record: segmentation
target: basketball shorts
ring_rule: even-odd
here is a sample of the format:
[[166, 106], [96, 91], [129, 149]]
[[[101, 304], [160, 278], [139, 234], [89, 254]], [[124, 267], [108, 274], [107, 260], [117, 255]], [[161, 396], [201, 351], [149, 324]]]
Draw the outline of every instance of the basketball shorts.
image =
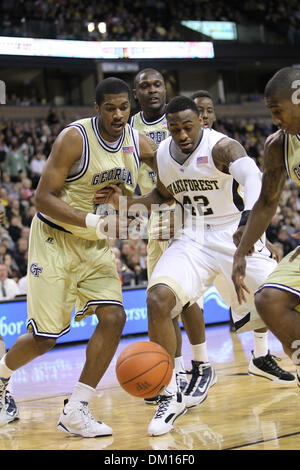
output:
[[202, 245], [184, 235], [180, 239], [174, 240], [160, 258], [154, 270], [148, 285], [148, 293], [155, 285], [163, 284], [169, 287], [183, 307], [192, 304], [202, 297], [207, 289], [216, 281], [216, 287], [225, 302], [231, 308], [234, 323], [241, 329], [247, 323], [249, 329], [257, 329], [265, 326], [258, 315], [253, 320], [253, 327], [249, 324], [252, 320], [250, 312], [255, 312], [254, 299], [254, 292], [267, 278], [277, 265], [270, 252], [262, 241], [258, 241], [255, 246], [255, 253], [247, 258], [247, 268], [245, 282], [251, 294], [246, 294], [246, 302], [240, 305], [231, 279], [233, 258], [236, 248], [233, 242], [232, 237], [238, 225], [225, 225], [219, 226], [205, 226]]
[[93, 241], [76, 237], [53, 224], [49, 225], [35, 216], [31, 225], [28, 261], [28, 290], [27, 294], [28, 314], [28, 330], [33, 332], [37, 335], [56, 338], [68, 332], [70, 328], [71, 317], [74, 307], [76, 313], [75, 320], [80, 321], [86, 316], [94, 313], [96, 307], [102, 304], [112, 304], [122, 306], [122, 294], [121, 283], [117, 272], [115, 258], [106, 241], [101, 240]]
[[296, 295], [300, 298], [300, 271], [299, 267], [300, 261], [300, 256], [291, 262], [289, 260], [292, 255], [296, 249], [284, 257], [277, 266], [275, 270], [271, 273], [263, 284], [259, 287], [257, 292], [266, 287], [270, 287], [286, 291]]

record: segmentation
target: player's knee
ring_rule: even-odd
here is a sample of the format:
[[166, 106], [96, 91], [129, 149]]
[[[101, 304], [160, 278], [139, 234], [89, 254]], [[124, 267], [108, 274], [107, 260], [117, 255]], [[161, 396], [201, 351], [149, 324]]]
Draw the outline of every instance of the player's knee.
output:
[[262, 289], [262, 290], [255, 294], [255, 298], [254, 299], [256, 308], [260, 316], [263, 317], [268, 314], [270, 309], [272, 305], [272, 296], [268, 289]]
[[162, 286], [158, 286], [153, 288], [152, 288], [148, 294], [147, 300], [147, 304], [148, 314], [152, 317], [157, 316], [161, 317], [165, 315], [169, 315], [171, 311], [175, 304], [175, 297], [173, 293], [167, 288]]
[[34, 336], [35, 346], [35, 350], [36, 348], [37, 355], [42, 355], [51, 350], [56, 344], [56, 338], [43, 337], [39, 336]]
[[117, 332], [122, 332], [123, 329], [126, 321], [126, 314], [123, 308], [118, 306], [112, 306], [107, 309], [101, 313], [101, 318], [99, 318], [99, 323], [109, 328], [114, 330], [117, 334]]

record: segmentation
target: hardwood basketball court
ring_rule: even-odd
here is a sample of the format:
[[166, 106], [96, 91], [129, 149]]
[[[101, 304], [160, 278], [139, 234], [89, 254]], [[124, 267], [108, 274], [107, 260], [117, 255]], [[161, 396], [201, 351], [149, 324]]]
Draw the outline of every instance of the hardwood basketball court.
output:
[[[247, 374], [248, 364], [253, 346], [253, 333], [249, 332], [238, 335], [229, 331], [229, 325], [207, 327], [207, 342], [210, 360], [216, 370], [218, 381], [210, 390], [206, 401], [190, 410], [175, 422], [174, 431], [162, 436], [153, 437], [147, 436], [147, 428], [156, 407], [144, 405], [144, 401], [130, 396], [118, 386], [115, 371], [115, 364], [118, 355], [127, 344], [143, 339], [149, 339], [144, 335], [122, 339], [114, 359], [97, 389], [97, 395], [90, 408], [95, 418], [102, 420], [113, 428], [115, 434], [111, 437], [89, 438], [71, 437], [62, 433], [56, 429], [56, 423], [63, 407], [63, 402], [70, 394], [80, 374], [85, 358], [85, 344], [61, 345], [16, 372], [13, 377], [13, 391], [20, 410], [20, 419], [0, 429], [0, 450], [149, 450], [157, 451], [164, 450], [222, 450], [226, 449], [247, 450], [294, 450], [300, 448], [300, 391], [296, 384], [287, 385], [277, 384], [266, 379], [253, 377]], [[273, 335], [269, 332], [269, 346], [271, 353], [282, 358], [278, 365], [294, 373], [293, 365], [283, 352], [280, 344]], [[186, 335], [183, 332], [183, 348], [186, 369], [190, 368], [191, 352]]]

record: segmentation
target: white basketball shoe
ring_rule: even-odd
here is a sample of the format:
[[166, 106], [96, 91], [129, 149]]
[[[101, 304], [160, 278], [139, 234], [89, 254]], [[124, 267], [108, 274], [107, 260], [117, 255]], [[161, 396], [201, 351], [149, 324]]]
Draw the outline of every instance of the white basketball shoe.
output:
[[95, 437], [108, 436], [113, 434], [112, 429], [104, 423], [99, 421], [96, 421], [91, 414], [88, 408], [88, 403], [83, 401], [77, 402], [69, 402], [66, 399], [64, 408], [59, 418], [57, 428], [63, 432], [76, 436], [87, 437]]
[[182, 415], [186, 413], [187, 409], [184, 401], [184, 397], [182, 393], [178, 392], [174, 395], [167, 396], [162, 394], [159, 398], [159, 403], [155, 414], [148, 427], [148, 434], [152, 436], [162, 435], [169, 432], [173, 427], [175, 420]]

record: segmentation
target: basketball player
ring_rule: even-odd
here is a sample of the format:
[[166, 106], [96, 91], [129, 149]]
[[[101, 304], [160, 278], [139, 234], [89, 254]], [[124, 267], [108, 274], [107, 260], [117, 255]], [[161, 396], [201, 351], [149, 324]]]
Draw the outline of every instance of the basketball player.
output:
[[[175, 200], [190, 212], [190, 217], [185, 219], [181, 237], [175, 238], [159, 260], [155, 267], [148, 285], [148, 295], [147, 302], [150, 339], [163, 346], [174, 359], [176, 347], [176, 339], [171, 312], [177, 304], [183, 309], [198, 300], [219, 274], [224, 277], [226, 284], [226, 297], [229, 298], [234, 320], [244, 324], [254, 320], [254, 291], [276, 267], [276, 261], [270, 257], [270, 252], [265, 246], [263, 238], [256, 244], [256, 250], [248, 262], [248, 273], [247, 278], [250, 288], [246, 304], [240, 305], [237, 300], [231, 277], [232, 262], [235, 248], [233, 237], [248, 210], [252, 208], [259, 195], [261, 186], [261, 175], [257, 166], [238, 142], [214, 130], [202, 128], [199, 119], [199, 112], [193, 100], [180, 96], [172, 99], [165, 110], [171, 136], [161, 143], [157, 152], [158, 181], [156, 189], [144, 196], [136, 197], [128, 200], [128, 207], [135, 202], [144, 203], [150, 211], [152, 204], [160, 203], [163, 198], [167, 204]], [[173, 427], [174, 421], [187, 411], [184, 396], [179, 392], [174, 372], [172, 378], [162, 395], [155, 414], [148, 428], [149, 435], [160, 435], [169, 432]], [[234, 192], [236, 188], [235, 181], [243, 187], [245, 200], [243, 213], [236, 205]], [[120, 190], [114, 186], [115, 193], [110, 196], [110, 201], [117, 209]]]
[[[205, 324], [203, 316], [203, 299], [200, 300], [187, 308], [182, 318], [184, 326], [189, 338], [193, 355], [192, 368], [188, 373], [190, 379], [188, 385], [184, 362], [181, 351], [182, 341], [181, 331], [177, 317], [173, 319], [177, 340], [177, 348], [175, 356], [175, 371], [180, 390], [185, 390], [187, 407], [195, 406], [205, 400], [209, 389], [217, 380], [216, 374], [209, 362], [205, 337]], [[140, 106], [141, 110], [131, 118], [130, 124], [141, 133], [150, 136], [157, 146], [170, 135], [168, 128], [165, 114], [166, 102], [166, 91], [164, 79], [160, 72], [151, 68], [141, 70], [135, 77], [133, 93]], [[148, 279], [150, 279], [154, 268], [162, 254], [168, 248], [168, 241], [160, 241], [151, 237], [151, 231], [157, 222], [158, 213], [151, 213], [148, 227], [147, 266]], [[147, 164], [141, 163], [138, 180], [139, 188], [142, 196], [156, 187], [156, 175]], [[144, 399], [146, 404], [158, 404], [159, 397]]]
[[[277, 209], [287, 176], [299, 187], [300, 179], [300, 70], [292, 67], [287, 67], [280, 70], [270, 79], [265, 88], [264, 96], [266, 105], [271, 111], [273, 123], [279, 127], [278, 131], [268, 137], [265, 144], [264, 159], [264, 169], [261, 194], [253, 208], [248, 214], [248, 219], [244, 232], [234, 256], [232, 277], [240, 305], [244, 302], [249, 289], [245, 278], [248, 267], [250, 257], [245, 258], [253, 245], [266, 229]], [[281, 342], [285, 351], [296, 367], [298, 387], [300, 384], [300, 369], [297, 349], [299, 345], [300, 333], [299, 299], [300, 291], [299, 268], [299, 246], [294, 251], [283, 258], [276, 268], [258, 289], [255, 295], [255, 304], [260, 315], [268, 327]]]
[[[293, 380], [291, 374], [281, 369], [276, 362], [274, 358], [270, 353], [268, 347], [268, 328], [254, 329], [254, 347], [248, 368], [248, 373], [255, 376], [269, 379], [278, 383], [289, 383]], [[192, 98], [196, 105], [203, 120], [203, 126], [207, 128], [212, 128], [216, 118], [214, 103], [211, 94], [205, 90], [199, 90], [192, 95]], [[215, 287], [222, 290], [222, 277], [217, 277], [215, 281]], [[274, 247], [266, 239], [266, 244], [270, 251], [274, 251]], [[274, 256], [277, 261], [279, 261], [275, 252], [274, 252]], [[238, 333], [238, 325], [234, 328]]]
[[106, 237], [96, 233], [96, 224], [106, 222], [109, 216], [101, 217], [95, 213], [94, 198], [97, 190], [107, 187], [113, 181], [124, 195], [132, 195], [136, 186], [140, 159], [152, 163], [155, 151], [152, 140], [132, 129], [127, 123], [130, 113], [130, 90], [124, 81], [111, 77], [100, 82], [96, 89], [95, 117], [79, 120], [67, 126], [59, 135], [54, 143], [36, 192], [36, 204], [38, 211], [32, 222], [29, 248], [28, 293], [28, 333], [20, 337], [0, 362], [0, 425], [8, 423], [4, 405], [5, 390], [9, 378], [15, 370], [54, 347], [58, 338], [70, 330], [71, 313], [75, 304], [77, 322], [95, 312], [99, 322], [86, 348], [86, 361], [78, 382], [58, 421], [58, 429], [68, 434], [89, 437], [112, 435], [112, 429], [102, 422], [93, 419], [87, 405], [95, 395], [97, 386], [112, 359], [119, 342], [126, 318], [122, 302], [122, 291], [114, 257]]

